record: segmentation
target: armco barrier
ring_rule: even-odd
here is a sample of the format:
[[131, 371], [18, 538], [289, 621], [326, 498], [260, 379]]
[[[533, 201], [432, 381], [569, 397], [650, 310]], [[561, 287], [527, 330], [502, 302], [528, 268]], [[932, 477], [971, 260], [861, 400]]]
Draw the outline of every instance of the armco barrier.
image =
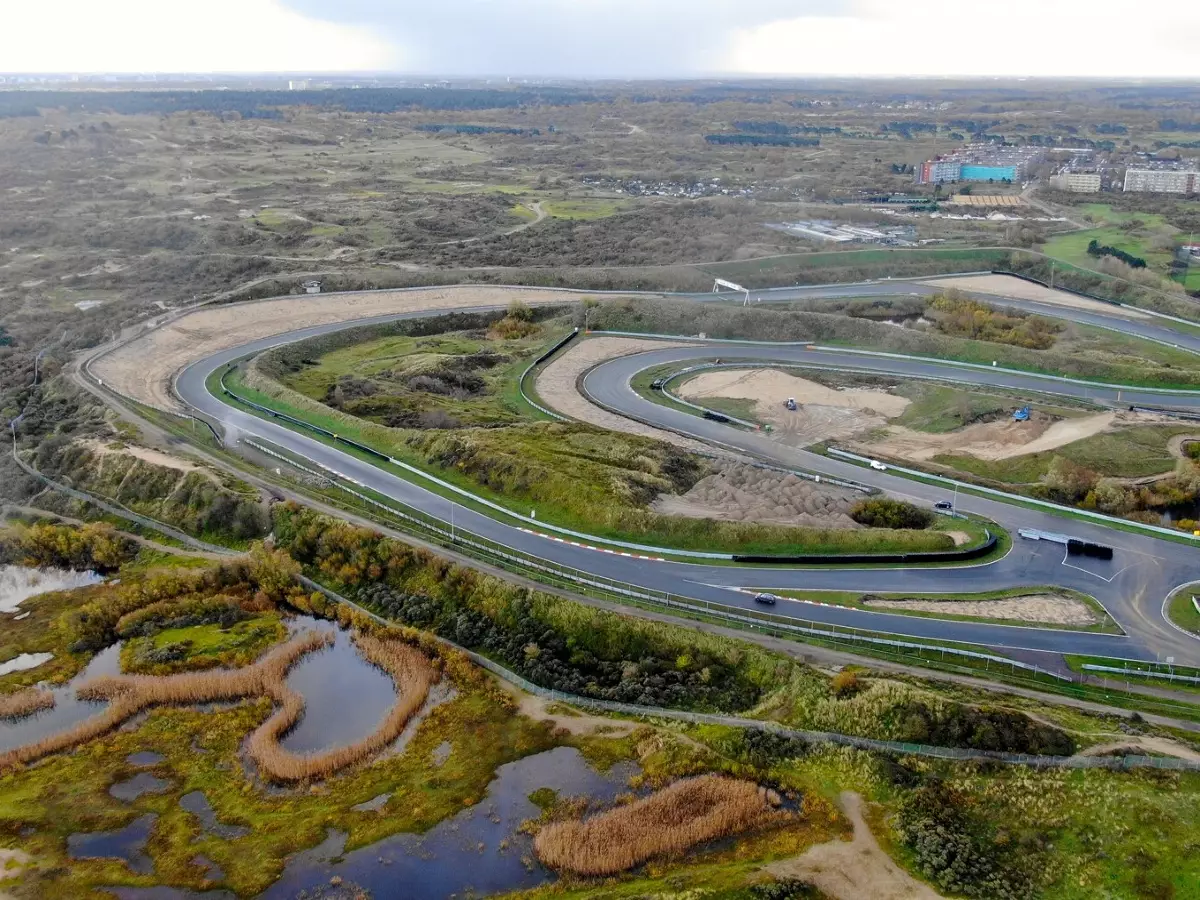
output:
[[[463, 654], [476, 664], [528, 693], [550, 701], [565, 703], [599, 712], [612, 713], [648, 719], [662, 719], [765, 731], [810, 744], [831, 744], [875, 752], [964, 761], [986, 761], [1046, 768], [1088, 769], [1093, 768], [1123, 769], [1148, 768], [1171, 770], [1200, 771], [1200, 763], [1181, 759], [1132, 755], [1121, 757], [1059, 757], [926, 745], [868, 738], [832, 732], [791, 729], [774, 722], [735, 716], [629, 704], [570, 694], [539, 686], [498, 663], [437, 635], [433, 635], [438, 642]], [[319, 591], [330, 599], [348, 606], [382, 624], [398, 624], [346, 598], [317, 582], [302, 576], [300, 580], [308, 589]]]
[[525, 381], [534, 369], [551, 358], [569, 343], [576, 339], [580, 330], [576, 328], [540, 355], [524, 370], [518, 383], [519, 391], [526, 403], [548, 416], [559, 421], [568, 421], [567, 418], [535, 402], [527, 393], [525, 389]]
[[[1092, 511], [1073, 508], [1050, 502], [1018, 495], [976, 484], [896, 465], [889, 463], [888, 470], [922, 479], [926, 479], [999, 498], [1007, 502], [1028, 504], [1057, 512], [1130, 528], [1166, 535], [1177, 538], [1196, 538], [1191, 533], [1114, 517]], [[827, 452], [832, 456], [867, 464], [871, 462], [871, 458], [830, 447]]]
[[399, 466], [468, 499], [538, 527], [580, 539], [641, 552], [689, 558], [714, 559], [771, 564], [822, 564], [826, 565], [877, 564], [927, 563], [969, 561], [987, 555], [995, 546], [998, 539], [988, 531], [984, 545], [962, 550], [936, 551], [920, 553], [862, 554], [850, 556], [826, 555], [802, 556], [741, 556], [725, 553], [713, 553], [656, 547], [612, 540], [569, 530], [543, 522], [536, 522], [421, 471], [363, 444], [245, 398], [228, 388], [222, 375], [220, 382], [223, 393], [240, 403], [274, 418], [286, 421], [391, 464]]

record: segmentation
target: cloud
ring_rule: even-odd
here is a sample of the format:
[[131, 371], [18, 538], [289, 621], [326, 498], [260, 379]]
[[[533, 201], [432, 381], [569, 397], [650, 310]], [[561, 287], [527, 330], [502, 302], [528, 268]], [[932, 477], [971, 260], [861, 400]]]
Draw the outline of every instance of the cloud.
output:
[[292, 7], [309, 15], [366, 23], [398, 49], [407, 71], [461, 75], [546, 75], [564, 77], [667, 77], [720, 71], [734, 30], [801, 14], [837, 9], [844, 0], [290, 0]]
[[185, 3], [157, 0], [37, 0], [7, 4], [4, 13], [4, 45], [0, 68], [14, 72], [173, 72], [360, 71], [390, 69], [403, 63], [390, 45], [359, 24], [333, 22], [305, 15], [276, 0], [207, 0], [203, 3]]
[[960, 0], [910, 0], [900, 4], [887, 0], [852, 0], [840, 14], [804, 15], [738, 29], [724, 63], [725, 71], [774, 75], [819, 74], [856, 75], [895, 75], [1072, 76], [1200, 78], [1200, 55], [1195, 48], [1195, 37], [1200, 31], [1200, 5], [1180, 4], [1161, 16], [1149, 8], [1141, 19], [1129, 6], [1095, 0], [1005, 0], [1004, 4], [965, 3]]

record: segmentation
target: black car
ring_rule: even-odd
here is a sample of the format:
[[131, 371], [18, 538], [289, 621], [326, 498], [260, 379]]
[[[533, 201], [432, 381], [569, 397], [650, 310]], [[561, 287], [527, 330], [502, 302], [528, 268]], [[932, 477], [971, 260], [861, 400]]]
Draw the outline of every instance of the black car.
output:
[[953, 502], [944, 500], [935, 502], [934, 508], [941, 511], [953, 511]]
[[764, 593], [757, 593], [754, 598], [755, 602], [766, 605], [775, 605], [779, 598], [775, 595], [763, 592]]

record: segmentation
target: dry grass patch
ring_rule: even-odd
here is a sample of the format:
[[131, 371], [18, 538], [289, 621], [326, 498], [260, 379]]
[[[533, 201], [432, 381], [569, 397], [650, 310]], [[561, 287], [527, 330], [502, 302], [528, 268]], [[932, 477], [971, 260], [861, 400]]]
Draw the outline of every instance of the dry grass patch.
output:
[[160, 705], [188, 705], [268, 697], [277, 703], [277, 710], [249, 737], [248, 752], [262, 775], [270, 781], [284, 783], [321, 779], [369, 758], [392, 742], [425, 701], [430, 686], [439, 678], [436, 670], [425, 656], [406, 644], [359, 635], [355, 639], [365, 657], [392, 676], [400, 696], [378, 728], [360, 742], [319, 754], [295, 754], [284, 749], [278, 741], [297, 724], [304, 711], [304, 699], [286, 685], [286, 674], [303, 656], [327, 646], [333, 638], [318, 632], [309, 632], [277, 647], [252, 666], [166, 676], [126, 675], [97, 678], [81, 686], [78, 693], [82, 699], [111, 701], [107, 709], [67, 730], [0, 755], [0, 772], [79, 745], [116, 729], [143, 710]]
[[746, 831], [785, 824], [793, 817], [778, 809], [779, 795], [754, 783], [713, 775], [682, 780], [646, 798], [583, 821], [569, 821], [550, 824], [539, 832], [534, 843], [538, 858], [549, 867], [582, 876], [597, 877], [616, 875], [657, 857], [678, 856], [700, 844]]
[[45, 690], [34, 688], [30, 688], [0, 697], [0, 720], [13, 720], [22, 718], [53, 707], [56, 703], [53, 694]]

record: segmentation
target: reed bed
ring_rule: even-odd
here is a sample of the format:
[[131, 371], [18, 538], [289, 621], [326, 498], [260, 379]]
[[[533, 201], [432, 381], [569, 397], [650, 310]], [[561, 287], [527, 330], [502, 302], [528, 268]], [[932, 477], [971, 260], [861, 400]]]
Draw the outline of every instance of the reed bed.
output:
[[5, 695], [0, 696], [0, 721], [8, 721], [20, 719], [51, 708], [56, 704], [52, 692], [36, 688], [29, 688]]
[[279, 741], [295, 724], [303, 708], [302, 701], [293, 694], [285, 701], [271, 718], [252, 734], [247, 750], [264, 776], [275, 782], [293, 782], [323, 779], [347, 767], [364, 761], [384, 749], [398, 737], [415, 714], [421, 709], [438, 675], [428, 658], [409, 644], [358, 634], [353, 638], [362, 655], [393, 678], [398, 698], [376, 730], [358, 742], [319, 754], [294, 754], [283, 748]]
[[317, 632], [310, 632], [299, 636], [271, 651], [254, 665], [234, 670], [215, 670], [166, 676], [124, 675], [103, 677], [91, 680], [78, 689], [78, 696], [84, 700], [111, 701], [106, 709], [68, 729], [33, 743], [12, 749], [0, 755], [0, 771], [37, 760], [51, 754], [69, 749], [110, 732], [138, 713], [154, 705], [190, 705], [263, 696], [278, 698], [286, 689], [283, 679], [289, 669], [303, 656], [328, 644], [333, 638]]
[[779, 795], [756, 784], [715, 775], [684, 779], [646, 798], [588, 819], [550, 823], [538, 833], [533, 844], [538, 858], [548, 867], [586, 877], [612, 876], [637, 866], [653, 858], [681, 855], [699, 844], [751, 830], [785, 824], [793, 816], [778, 809]]
[[426, 656], [406, 643], [358, 634], [354, 639], [362, 655], [392, 677], [399, 696], [374, 733], [353, 744], [320, 754], [295, 754], [284, 749], [279, 742], [304, 715], [304, 699], [286, 685], [286, 674], [302, 657], [332, 643], [332, 636], [310, 631], [270, 651], [255, 664], [235, 670], [214, 670], [165, 676], [125, 675], [96, 678], [78, 688], [80, 699], [111, 701], [108, 709], [56, 735], [0, 754], [0, 771], [66, 750], [109, 732], [148, 707], [164, 705], [189, 705], [265, 697], [272, 699], [277, 707], [270, 717], [251, 734], [246, 749], [262, 775], [272, 782], [285, 783], [322, 779], [378, 753], [395, 740], [424, 703], [439, 674]]

